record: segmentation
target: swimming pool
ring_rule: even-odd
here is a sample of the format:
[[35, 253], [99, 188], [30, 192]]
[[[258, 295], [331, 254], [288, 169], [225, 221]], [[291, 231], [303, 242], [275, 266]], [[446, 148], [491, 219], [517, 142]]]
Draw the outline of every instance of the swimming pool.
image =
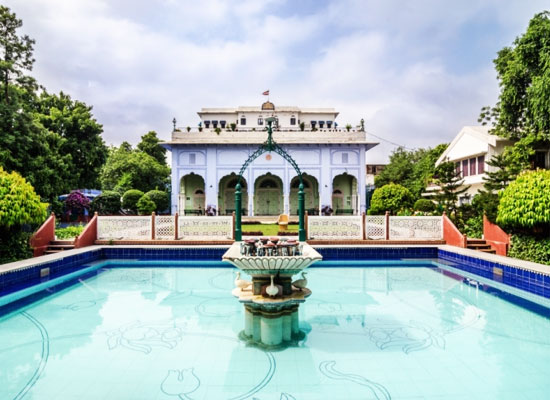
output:
[[299, 345], [277, 352], [266, 352], [238, 341], [238, 334], [243, 328], [243, 307], [231, 295], [235, 270], [210, 261], [202, 269], [199, 261], [177, 267], [173, 261], [98, 261], [90, 263], [96, 267], [70, 287], [48, 288], [47, 296], [8, 312], [0, 320], [0, 398], [5, 399], [297, 399], [538, 399], [547, 398], [550, 382], [547, 378], [547, 364], [550, 359], [550, 324], [548, 308], [519, 301], [497, 289], [441, 263], [428, 260], [394, 260], [340, 261], [335, 268], [328, 262], [309, 269], [309, 286], [314, 293], [300, 309], [301, 328], [308, 334]]

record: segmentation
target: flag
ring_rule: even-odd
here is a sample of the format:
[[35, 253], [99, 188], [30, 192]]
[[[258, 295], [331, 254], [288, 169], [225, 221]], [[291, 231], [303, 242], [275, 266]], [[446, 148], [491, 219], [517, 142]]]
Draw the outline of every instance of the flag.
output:
[[262, 95], [267, 96], [269, 96], [269, 90], [265, 91], [262, 93]]

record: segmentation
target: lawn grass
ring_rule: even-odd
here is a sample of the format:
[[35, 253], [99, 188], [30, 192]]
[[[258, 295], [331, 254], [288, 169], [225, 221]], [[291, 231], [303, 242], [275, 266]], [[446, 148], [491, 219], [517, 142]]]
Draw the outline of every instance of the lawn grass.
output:
[[[261, 231], [263, 236], [277, 236], [279, 229], [278, 224], [242, 224], [242, 232], [254, 232]], [[298, 233], [298, 225], [288, 225], [287, 231], [294, 232]]]
[[55, 231], [56, 238], [62, 240], [67, 239], [71, 239], [79, 235], [84, 230], [85, 226], [86, 225], [80, 224], [79, 225], [75, 225], [63, 228], [56, 227]]

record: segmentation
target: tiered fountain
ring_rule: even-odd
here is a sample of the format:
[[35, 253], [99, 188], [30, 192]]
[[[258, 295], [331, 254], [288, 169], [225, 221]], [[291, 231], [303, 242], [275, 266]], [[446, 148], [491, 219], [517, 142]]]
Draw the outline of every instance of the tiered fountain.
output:
[[[304, 208], [305, 196], [301, 171], [292, 157], [272, 139], [272, 128], [275, 118], [266, 118], [268, 138], [245, 162], [240, 170], [238, 182], [235, 188], [235, 242], [223, 256], [223, 260], [228, 261], [253, 278], [251, 282], [243, 280], [238, 276], [235, 282], [236, 287], [232, 292], [245, 307], [245, 328], [240, 337], [253, 344], [269, 348], [275, 348], [295, 343], [305, 336], [299, 329], [298, 307], [312, 293], [307, 287], [304, 269], [322, 259], [321, 255], [306, 243]], [[260, 244], [255, 240], [242, 242], [241, 217], [241, 178], [248, 165], [263, 153], [273, 151], [280, 155], [291, 164], [296, 171], [300, 181], [298, 196], [299, 229], [298, 234], [299, 242], [289, 246], [289, 240], [285, 246], [278, 245], [278, 237]], [[303, 278], [292, 282], [292, 277], [301, 272]]]
[[[240, 242], [235, 242], [223, 256], [223, 260], [228, 261], [253, 278], [251, 282], [240, 279], [240, 273], [235, 281], [236, 286], [232, 293], [245, 306], [245, 327], [239, 336], [250, 343], [269, 348], [275, 348], [293, 344], [304, 338], [304, 333], [300, 331], [298, 310], [299, 304], [304, 302], [312, 293], [307, 287], [304, 269], [322, 259], [321, 255], [306, 243], [298, 244], [302, 251], [294, 255], [280, 255], [276, 253], [269, 255], [246, 254]], [[292, 282], [292, 277], [302, 272], [302, 279]]]

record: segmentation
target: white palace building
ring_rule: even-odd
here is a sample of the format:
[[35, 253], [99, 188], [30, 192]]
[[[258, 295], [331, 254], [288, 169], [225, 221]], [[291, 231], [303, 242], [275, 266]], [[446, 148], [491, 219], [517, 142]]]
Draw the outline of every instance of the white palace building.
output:
[[[365, 132], [360, 129], [343, 129], [335, 122], [338, 112], [332, 108], [304, 108], [284, 106], [277, 107], [269, 101], [257, 107], [219, 108], [203, 108], [198, 114], [201, 120], [198, 128], [184, 128], [174, 129], [171, 141], [162, 144], [172, 152], [172, 214], [177, 212], [181, 215], [202, 214], [208, 206], [214, 207], [219, 215], [230, 214], [235, 210], [234, 193], [238, 175], [243, 164], [267, 138], [266, 118], [275, 117], [277, 121], [273, 132], [273, 139], [290, 154], [302, 171], [306, 196], [306, 210], [311, 214], [318, 214], [323, 206], [330, 206], [336, 214], [355, 215], [365, 211], [366, 181], [366, 152], [379, 143], [367, 141]], [[241, 183], [243, 195], [243, 215], [256, 216], [286, 214], [297, 215], [297, 195], [299, 183], [295, 169], [276, 152], [263, 154], [252, 162], [244, 172]]]

